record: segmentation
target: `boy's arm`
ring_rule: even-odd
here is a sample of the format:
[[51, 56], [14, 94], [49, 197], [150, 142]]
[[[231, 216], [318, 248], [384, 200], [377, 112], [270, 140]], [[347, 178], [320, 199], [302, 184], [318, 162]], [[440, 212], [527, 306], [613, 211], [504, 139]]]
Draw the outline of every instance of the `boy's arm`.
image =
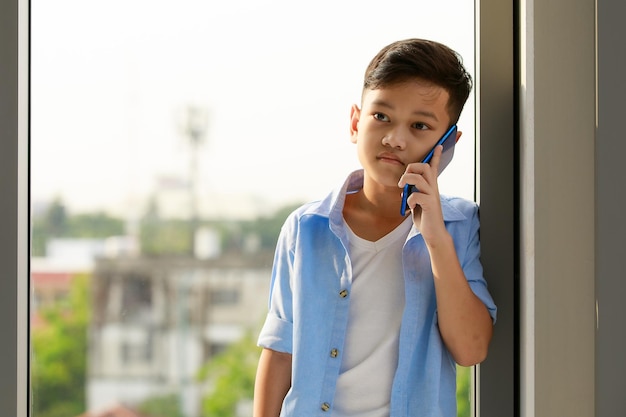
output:
[[457, 363], [463, 366], [470, 366], [482, 362], [486, 357], [493, 332], [493, 323], [487, 307], [474, 293], [470, 287], [458, 259], [452, 236], [447, 231], [444, 224], [437, 182], [437, 174], [442, 148], [438, 145], [430, 164], [410, 164], [400, 182], [400, 187], [407, 183], [418, 184], [419, 193], [413, 193], [409, 198], [410, 205], [413, 209], [414, 222], [420, 230], [429, 251], [436, 293], [438, 321], [439, 328], [443, 341]]
[[436, 243], [429, 246], [436, 293], [439, 330], [446, 346], [458, 364], [464, 366], [471, 366], [481, 362], [486, 358], [489, 344], [493, 333], [493, 322], [488, 310], [482, 301], [474, 294], [467, 281], [458, 259], [451, 235], [447, 235]]
[[292, 354], [280, 352], [264, 348], [260, 357], [255, 381], [254, 394], [253, 417], [279, 417], [284, 398], [291, 386]]

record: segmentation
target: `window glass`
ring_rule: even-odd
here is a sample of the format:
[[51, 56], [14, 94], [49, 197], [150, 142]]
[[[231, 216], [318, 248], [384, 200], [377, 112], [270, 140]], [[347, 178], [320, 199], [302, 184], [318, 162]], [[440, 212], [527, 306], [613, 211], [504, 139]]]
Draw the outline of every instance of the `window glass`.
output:
[[[278, 231], [287, 213], [304, 201], [321, 198], [359, 165], [348, 134], [349, 108], [359, 101], [363, 72], [371, 57], [383, 46], [400, 38], [421, 37], [442, 41], [461, 53], [468, 70], [474, 71], [474, 2], [447, 0], [426, 3], [393, 0], [383, 3], [366, 0], [301, 2], [244, 0], [236, 2], [117, 0], [87, 2], [77, 0], [31, 1], [32, 250], [31, 269], [33, 288], [31, 327], [32, 416], [124, 415], [124, 407], [147, 416], [176, 417], [217, 416], [250, 417], [251, 386], [258, 354], [254, 341], [265, 312], [273, 250]], [[442, 192], [474, 199], [474, 103], [471, 95], [458, 126], [464, 132], [455, 152], [455, 159], [439, 179]], [[459, 368], [459, 416], [469, 416], [469, 369]]]

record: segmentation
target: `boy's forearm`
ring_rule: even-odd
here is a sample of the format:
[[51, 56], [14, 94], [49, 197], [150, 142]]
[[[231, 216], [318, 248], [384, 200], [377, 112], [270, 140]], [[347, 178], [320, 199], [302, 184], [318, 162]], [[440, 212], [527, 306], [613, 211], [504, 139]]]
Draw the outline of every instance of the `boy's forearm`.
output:
[[450, 238], [430, 250], [431, 259], [436, 291], [439, 329], [445, 344], [458, 364], [465, 366], [469, 366], [479, 363], [485, 359], [493, 330], [492, 320], [486, 307], [483, 303], [473, 292], [470, 287], [459, 263], [452, 239]]
[[263, 349], [258, 363], [254, 392], [254, 396], [253, 417], [279, 417], [284, 398], [291, 386], [291, 376], [292, 358], [290, 354], [281, 352], [274, 351], [270, 349]]

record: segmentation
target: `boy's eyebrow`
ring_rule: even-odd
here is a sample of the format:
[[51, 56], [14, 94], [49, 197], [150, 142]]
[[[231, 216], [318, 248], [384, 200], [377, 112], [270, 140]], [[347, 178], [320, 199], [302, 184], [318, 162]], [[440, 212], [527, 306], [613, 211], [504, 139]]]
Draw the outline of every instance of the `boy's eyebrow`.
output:
[[[438, 118], [435, 113], [432, 112], [427, 110], [418, 110], [413, 112], [414, 115], [426, 117], [432, 119], [438, 122]], [[394, 106], [393, 106], [389, 103], [385, 101], [380, 99], [376, 99], [371, 102], [372, 105], [376, 105], [394, 110]]]
[[433, 120], [438, 121], [438, 119], [435, 113], [423, 110], [419, 111], [417, 111], [413, 112], [413, 114], [422, 116], [433, 119]]

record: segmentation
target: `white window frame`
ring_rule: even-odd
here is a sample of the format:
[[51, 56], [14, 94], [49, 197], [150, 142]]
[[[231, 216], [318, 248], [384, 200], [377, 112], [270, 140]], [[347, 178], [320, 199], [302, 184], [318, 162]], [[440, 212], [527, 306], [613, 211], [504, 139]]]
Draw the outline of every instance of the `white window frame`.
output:
[[28, 193], [29, 183], [28, 133], [29, 101], [28, 85], [29, 81], [29, 31], [28, 18], [29, 2], [25, 0], [0, 1], [0, 191], [3, 196], [0, 200], [0, 328], [3, 334], [3, 340], [0, 344], [0, 416], [27, 416], [29, 335], [28, 322], [29, 295], [28, 291], [29, 273], [29, 197]]

